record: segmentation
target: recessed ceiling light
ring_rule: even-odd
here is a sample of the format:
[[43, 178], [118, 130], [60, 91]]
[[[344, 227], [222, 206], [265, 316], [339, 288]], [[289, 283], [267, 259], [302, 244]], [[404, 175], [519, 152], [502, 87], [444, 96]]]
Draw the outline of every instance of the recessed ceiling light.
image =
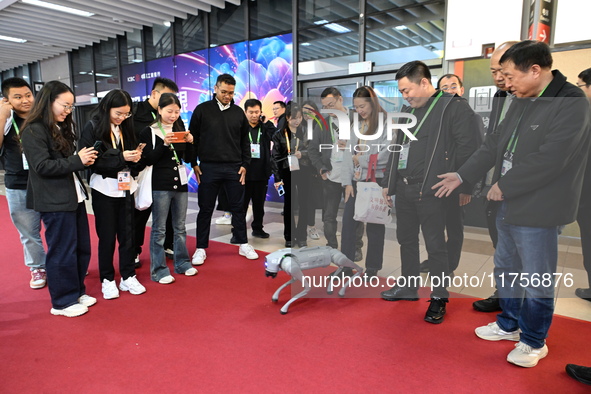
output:
[[92, 13], [73, 8], [55, 4], [43, 1], [37, 0], [22, 0], [23, 3], [37, 6], [47, 8], [53, 10], [72, 14], [80, 16], [89, 17], [95, 15]]
[[163, 24], [164, 26], [169, 27], [171, 26], [171, 22], [169, 21], [164, 21]]
[[400, 26], [396, 26], [395, 29], [400, 31], [405, 30], [409, 29], [408, 28], [407, 26], [403, 25], [398, 25]]
[[19, 43], [24, 43], [28, 41], [25, 39], [17, 38], [8, 36], [0, 35], [0, 40], [2, 40]]

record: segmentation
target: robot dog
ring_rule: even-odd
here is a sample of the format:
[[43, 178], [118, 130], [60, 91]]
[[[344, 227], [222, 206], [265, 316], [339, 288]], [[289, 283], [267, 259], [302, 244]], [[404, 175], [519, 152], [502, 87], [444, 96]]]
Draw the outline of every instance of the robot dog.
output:
[[[289, 274], [292, 278], [277, 289], [272, 298], [272, 302], [277, 302], [281, 291], [289, 285], [297, 281], [301, 281], [304, 287], [303, 291], [292, 297], [280, 310], [281, 314], [286, 314], [290, 305], [296, 300], [305, 296], [310, 290], [310, 285], [307, 281], [303, 280], [303, 271], [308, 269], [326, 267], [333, 263], [337, 264], [338, 268], [332, 275], [339, 276], [345, 267], [354, 268], [357, 272], [351, 279], [363, 275], [363, 269], [352, 261], [339, 251], [328, 246], [322, 246], [320, 247], [315, 247], [296, 249], [289, 248], [281, 249], [266, 256], [266, 269], [265, 273], [267, 277], [276, 277], [280, 269]], [[338, 294], [343, 297], [347, 288], [352, 281], [345, 281]], [[327, 293], [332, 295], [332, 281], [328, 281]]]

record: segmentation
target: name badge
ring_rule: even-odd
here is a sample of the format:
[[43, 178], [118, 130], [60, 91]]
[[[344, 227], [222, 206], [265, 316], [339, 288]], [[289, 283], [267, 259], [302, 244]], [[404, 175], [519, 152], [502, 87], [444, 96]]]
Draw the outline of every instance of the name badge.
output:
[[130, 190], [131, 186], [131, 176], [130, 171], [121, 171], [117, 173], [118, 185], [118, 190]]
[[513, 154], [509, 152], [505, 152], [501, 170], [501, 177], [503, 176], [512, 168]]
[[402, 150], [400, 151], [398, 165], [398, 170], [402, 170], [407, 168], [409, 152], [410, 147], [410, 143], [409, 143], [402, 145]]
[[331, 159], [335, 162], [342, 162], [343, 160], [344, 152], [340, 150], [335, 151], [337, 152], [333, 151], [332, 154]]
[[29, 170], [29, 167], [28, 162], [26, 158], [24, 153], [22, 153], [22, 157], [23, 167], [24, 170]]
[[178, 165], [179, 177], [181, 185], [184, 185], [188, 183], [188, 179], [186, 171], [186, 168], [184, 164], [180, 164]]
[[260, 149], [260, 144], [251, 143], [251, 158], [255, 159], [259, 159], [261, 158]]
[[288, 155], [288, 160], [290, 171], [295, 171], [300, 170], [299, 161], [297, 157], [293, 155]]

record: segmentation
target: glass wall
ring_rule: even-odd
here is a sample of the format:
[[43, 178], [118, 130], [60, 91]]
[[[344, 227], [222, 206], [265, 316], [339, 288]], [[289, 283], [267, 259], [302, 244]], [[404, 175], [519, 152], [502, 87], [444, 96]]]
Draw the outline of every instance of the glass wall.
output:
[[142, 31], [137, 29], [136, 29], [131, 32], [127, 32], [124, 36], [119, 36], [120, 48], [120, 60], [122, 65], [135, 63], [139, 63], [144, 61], [142, 41]]
[[252, 0], [248, 2], [249, 8], [249, 38], [252, 40], [263, 37], [284, 33], [291, 33], [292, 29], [292, 1]]
[[242, 41], [246, 39], [245, 28], [245, 8], [244, 4], [248, 4], [248, 2], [243, 2], [241, 6], [226, 3], [225, 8], [223, 9], [213, 8], [209, 16], [209, 29], [210, 41], [209, 46], [214, 47], [225, 44]]
[[96, 97], [96, 90], [94, 80], [93, 53], [93, 46], [88, 46], [75, 51], [73, 51], [71, 56], [72, 72], [73, 89], [76, 97], [75, 98], [76, 103], [91, 103]]
[[176, 48], [176, 53], [184, 53], [206, 48], [205, 37], [205, 13], [199, 13], [201, 14], [187, 16], [187, 19], [176, 19], [174, 25], [175, 42]]
[[146, 60], [151, 60], [173, 55], [172, 30], [171, 24], [169, 22], [168, 26], [164, 25], [154, 25], [151, 27], [144, 28], [144, 32], [146, 53]]
[[117, 50], [117, 40], [114, 38], [96, 45], [94, 49], [95, 73], [97, 93], [97, 97], [102, 97], [109, 91], [120, 87]]

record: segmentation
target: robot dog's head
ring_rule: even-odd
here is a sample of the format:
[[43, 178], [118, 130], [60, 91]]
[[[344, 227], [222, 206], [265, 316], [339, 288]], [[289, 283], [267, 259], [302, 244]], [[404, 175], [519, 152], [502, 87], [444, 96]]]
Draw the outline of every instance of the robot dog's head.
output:
[[281, 263], [285, 257], [290, 257], [291, 249], [281, 249], [269, 254], [265, 258], [265, 266], [266, 268], [265, 273], [266, 277], [270, 277], [275, 278], [277, 274], [281, 268]]

